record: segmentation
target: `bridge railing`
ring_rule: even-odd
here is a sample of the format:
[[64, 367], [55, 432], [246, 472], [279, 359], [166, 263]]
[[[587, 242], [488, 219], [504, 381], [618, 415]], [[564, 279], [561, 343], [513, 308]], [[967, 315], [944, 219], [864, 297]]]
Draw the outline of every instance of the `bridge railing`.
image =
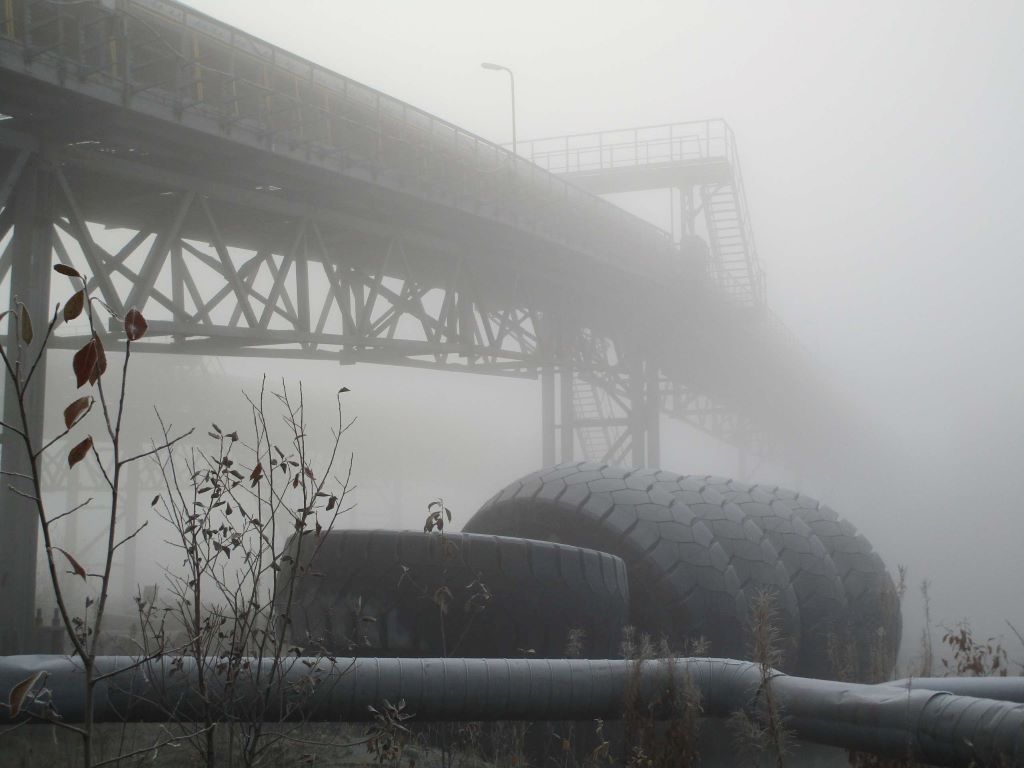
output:
[[654, 164], [717, 160], [723, 160], [736, 165], [736, 151], [733, 131], [723, 119], [713, 119], [537, 139], [519, 143], [519, 150], [522, 155], [546, 170], [559, 174], [601, 171]]
[[357, 167], [366, 168], [376, 179], [419, 180], [419, 189], [440, 189], [447, 202], [480, 211], [482, 206], [520, 227], [618, 260], [645, 251], [669, 257], [675, 251], [669, 234], [495, 144], [422, 110], [292, 54], [172, 0], [99, 0], [62, 4], [47, 0], [7, 0], [0, 9], [0, 39], [18, 45], [20, 57], [30, 67], [49, 63], [65, 87], [105, 88], [110, 100], [130, 107], [141, 102], [159, 105], [179, 120], [200, 115], [228, 138], [244, 138], [270, 150], [300, 155], [307, 161], [344, 171]]

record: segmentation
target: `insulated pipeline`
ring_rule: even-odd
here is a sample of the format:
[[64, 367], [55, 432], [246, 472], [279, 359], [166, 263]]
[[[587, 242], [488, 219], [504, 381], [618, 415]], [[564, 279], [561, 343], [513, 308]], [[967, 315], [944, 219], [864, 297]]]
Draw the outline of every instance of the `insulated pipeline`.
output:
[[[420, 721], [573, 720], [622, 718], [627, 696], [636, 695], [643, 706], [667, 699], [665, 692], [691, 684], [699, 692], [703, 716], [726, 717], [739, 710], [759, 718], [765, 717], [760, 667], [750, 662], [701, 658], [636, 662], [608, 660], [357, 658], [337, 660], [290, 658], [276, 672], [270, 660], [248, 659], [228, 689], [224, 672], [214, 672], [219, 660], [210, 659], [207, 668], [213, 719], [236, 719], [240, 711], [268, 720], [365, 721], [374, 719], [369, 707], [405, 700], [405, 710]], [[842, 683], [772, 674], [770, 685], [787, 727], [801, 740], [939, 765], [1024, 764], [1024, 705], [924, 689]], [[120, 672], [134, 661], [126, 656], [97, 658], [96, 674], [106, 676], [96, 687], [95, 720], [110, 722], [151, 722], [198, 719], [205, 706], [197, 692], [195, 660], [164, 657]], [[84, 677], [80, 660], [57, 656], [0, 657], [0, 692], [13, 690], [17, 684], [43, 672], [22, 709], [46, 719], [51, 711], [67, 722], [81, 721]], [[0, 722], [10, 722], [9, 711], [0, 709]], [[658, 715], [669, 718], [672, 709], [664, 707]]]
[[907, 678], [882, 684], [912, 690], [923, 690], [942, 691], [958, 695], [992, 699], [1018, 703], [1024, 703], [1024, 677], [1008, 677], [925, 677]]

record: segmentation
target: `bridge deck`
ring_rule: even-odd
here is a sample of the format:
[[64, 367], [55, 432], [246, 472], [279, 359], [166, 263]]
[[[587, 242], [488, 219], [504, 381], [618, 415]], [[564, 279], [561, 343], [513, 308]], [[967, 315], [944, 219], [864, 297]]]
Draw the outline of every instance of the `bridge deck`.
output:
[[[112, 0], [75, 4], [14, 0], [0, 10], [0, 111], [9, 116], [0, 133], [12, 170], [28, 151], [50, 158], [61, 185], [57, 229], [79, 242], [112, 306], [150, 302], [153, 340], [167, 340], [166, 350], [223, 354], [271, 353], [310, 357], [333, 355], [449, 367], [460, 354], [462, 368], [530, 375], [546, 364], [576, 365], [579, 371], [620, 369], [629, 349], [662, 373], [667, 406], [713, 395], [736, 409], [773, 414], [779, 409], [764, 404], [765, 372], [757, 384], [750, 380], [749, 361], [768, 358], [750, 347], [778, 342], [757, 307], [736, 306], [728, 290], [710, 280], [702, 254], [679, 251], [667, 234], [559, 176], [647, 166], [652, 173], [667, 163], [694, 173], [694, 181], [719, 181], [735, 151], [723, 122], [709, 121], [703, 138], [671, 134], [667, 143], [645, 138], [643, 158], [612, 141], [594, 156], [576, 144], [560, 168], [534, 144], [523, 146], [529, 161], [429, 114], [303, 59], [171, 0]], [[88, 235], [88, 223], [138, 232], [120, 252], [104, 253]], [[211, 295], [188, 282], [185, 261], [209, 269], [218, 283]], [[619, 337], [598, 355], [588, 338]], [[410, 338], [399, 324], [410, 317], [417, 327]], [[242, 264], [231, 249], [251, 250]], [[702, 414], [724, 410], [701, 403]]]
[[[10, 126], [89, 151], [178, 168], [184, 158], [197, 158], [205, 167], [227, 169], [238, 155], [222, 145], [197, 143], [170, 129], [181, 127], [305, 165], [352, 183], [366, 183], [383, 190], [528, 233], [549, 245], [568, 248], [625, 269], [646, 273], [678, 257], [667, 234], [498, 146], [445, 121], [170, 0], [106, 0], [101, 4], [64, 4], [33, 0], [6, 3], [0, 38], [0, 72], [4, 111], [14, 118]], [[58, 86], [47, 112], [40, 112], [42, 82]], [[277, 188], [275, 196], [286, 197], [299, 189]], [[139, 121], [146, 116], [160, 121], [139, 129]], [[151, 141], [154, 131], [162, 132], [165, 145]], [[89, 99], [76, 104], [71, 95]]]

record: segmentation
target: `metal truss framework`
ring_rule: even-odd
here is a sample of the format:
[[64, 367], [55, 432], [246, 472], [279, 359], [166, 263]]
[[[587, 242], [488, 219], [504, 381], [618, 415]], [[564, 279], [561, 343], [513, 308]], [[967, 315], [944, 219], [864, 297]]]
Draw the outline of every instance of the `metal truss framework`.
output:
[[[736, 358], [748, 362], [752, 322], [705, 275], [705, 265], [664, 233], [574, 185], [459, 128], [243, 34], [171, 0], [106, 0], [98, 4], [11, 0], [0, 14], [0, 112], [9, 119], [0, 124], [0, 278], [37, 318], [52, 311], [51, 264], [71, 264], [90, 276], [92, 290], [118, 315], [135, 306], [145, 313], [151, 330], [135, 350], [155, 353], [339, 360], [541, 379], [544, 461], [587, 459], [657, 465], [659, 414], [667, 413], [725, 440], [755, 442], [748, 422], [709, 397], [763, 411], [756, 387], [734, 387]], [[8, 534], [0, 539], [0, 617], [0, 653], [24, 650], [34, 596], [35, 521], [8, 487], [0, 487], [0, 505]], [[72, 324], [60, 327], [55, 346], [77, 349], [88, 329]], [[42, 433], [42, 396], [28, 404], [33, 433]], [[729, 355], [704, 353], [690, 342], [703, 333]], [[4, 450], [2, 470], [26, 473], [18, 452]], [[4, 417], [17, 410], [8, 387]], [[113, 321], [102, 333], [115, 337], [120, 325]]]
[[[335, 210], [297, 202], [272, 184], [244, 188], [179, 174], [146, 159], [161, 143], [144, 148], [109, 116], [44, 149], [22, 141], [0, 190], [7, 198], [30, 157], [46, 155], [57, 211], [52, 241], [56, 259], [82, 262], [106, 302], [117, 311], [137, 305], [151, 318], [152, 351], [332, 358], [533, 377], [544, 364], [577, 373], [572, 404], [556, 428], [576, 432], [576, 446], [591, 457], [621, 460], [639, 424], [620, 409], [639, 396], [635, 386], [595, 392], [593, 371], [622, 368], [621, 353], [637, 344], [562, 314], [550, 296], [542, 296], [521, 269], [480, 269], [474, 251], [442, 241], [425, 258], [423, 233], [379, 228], [355, 243]], [[641, 252], [658, 256], [630, 267], [640, 274], [656, 274], [675, 253], [666, 234], [464, 130], [169, 0], [113, 0], [95, 5], [14, 0], [4, 7], [0, 37], [4, 68], [22, 67], [36, 79], [102, 102], [304, 163], [430, 199], [492, 221], [501, 221], [621, 265]], [[742, 434], [731, 413], [680, 391], [680, 382], [668, 379], [649, 398], [666, 403], [668, 412], [727, 440]], [[150, 185], [145, 206], [128, 222], [110, 221], [112, 208], [135, 208], [131, 195], [92, 205], [88, 181], [76, 190], [75, 178], [98, 170], [118, 177], [117, 183]], [[229, 226], [239, 207], [275, 220], [243, 245]], [[118, 226], [129, 235], [116, 243], [97, 237], [97, 226]], [[38, 98], [32, 88], [10, 99], [21, 110]], [[607, 339], [597, 354], [587, 348], [587, 334]], [[497, 274], [507, 290], [489, 296]], [[561, 440], [563, 457], [573, 453], [573, 441]]]
[[[271, 199], [256, 211], [274, 234], [256, 248], [237, 247], [225, 237], [222, 215], [231, 214], [233, 201], [207, 193], [196, 179], [178, 178], [179, 186], [156, 185], [148, 196], [160, 205], [147, 213], [153, 224], [134, 230], [105, 231], [87, 220], [78, 186], [88, 186], [73, 157], [42, 167], [23, 150], [12, 158], [4, 184], [10, 198], [17, 192], [19, 174], [27, 167], [33, 177], [47, 179], [53, 224], [47, 234], [54, 259], [91, 275], [90, 287], [118, 315], [135, 306], [145, 313], [151, 326], [143, 350], [155, 352], [338, 360], [345, 363], [368, 362], [534, 378], [543, 367], [558, 371], [571, 391], [560, 425], [577, 434], [575, 448], [562, 438], [562, 455], [569, 458], [581, 450], [588, 458], [621, 461], [633, 451], [632, 433], [648, 429], [629, 417], [633, 402], [648, 398], [629, 382], [636, 369], [625, 364], [629, 340], [595, 332], [567, 315], [564, 303], [556, 309], [539, 285], [512, 271], [504, 275], [461, 250], [423, 255], [422, 246], [400, 235], [367, 239], [313, 214], [295, 217], [290, 210], [277, 210]], [[721, 438], [736, 437], [736, 417], [667, 379], [657, 379], [657, 396], [663, 410]], [[0, 281], [9, 274], [14, 254], [14, 205], [0, 210], [0, 242], [8, 243], [0, 258]], [[63, 328], [54, 345], [75, 349], [85, 341], [83, 328]], [[587, 396], [602, 398], [602, 408], [589, 414], [580, 402]], [[611, 430], [597, 455], [594, 429]], [[500, 293], [493, 290], [495, 277], [504, 277]]]
[[[398, 233], [359, 231], [310, 209], [304, 216], [278, 204], [270, 193], [245, 197], [246, 221], [262, 221], [260, 237], [234, 239], [242, 197], [189, 178], [157, 174], [141, 186], [134, 179], [130, 196], [145, 200], [145, 212], [132, 227], [104, 224], [89, 208], [99, 179], [108, 184], [122, 166], [113, 163], [100, 174], [95, 157], [85, 163], [75, 150], [19, 151], [0, 174], [0, 281], [9, 283], [12, 301], [23, 300], [38, 317], [63, 296], [51, 295], [50, 264], [69, 264], [90, 276], [90, 288], [118, 315], [135, 306], [146, 314], [151, 329], [135, 351], [222, 356], [236, 355], [363, 362], [542, 379], [543, 461], [570, 460], [577, 456], [610, 463], [659, 464], [659, 413], [666, 413], [723, 439], [747, 439], [738, 417], [666, 375], [635, 339], [614, 331], [616, 322], [588, 325], [586, 309], [566, 300], [559, 286], [454, 246], [443, 252]], [[19, 584], [19, 607], [4, 612], [25, 614], [9, 626], [32, 626], [34, 583], [23, 553], [35, 552], [36, 530], [32, 518], [3, 545], [22, 553], [0, 552], [6, 582]], [[53, 346], [78, 349], [86, 339], [86, 327], [72, 324], [60, 327]], [[13, 450], [2, 453], [4, 471], [25, 472]], [[49, 467], [48, 481], [68, 486], [69, 476], [63, 467]], [[9, 510], [23, 502], [3, 487], [0, 500]], [[41, 435], [44, 403], [38, 398], [31, 411]], [[24, 648], [16, 632], [1, 643], [7, 649]], [[113, 320], [105, 332], [113, 343], [121, 325]], [[129, 577], [134, 571], [134, 556], [129, 550], [124, 566]]]

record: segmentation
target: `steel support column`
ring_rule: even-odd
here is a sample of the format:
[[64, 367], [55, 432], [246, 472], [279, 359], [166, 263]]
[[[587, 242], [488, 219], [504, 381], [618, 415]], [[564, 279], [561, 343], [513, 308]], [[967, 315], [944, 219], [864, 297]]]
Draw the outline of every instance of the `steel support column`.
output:
[[555, 416], [555, 375], [552, 365], [541, 366], [540, 376], [541, 396], [542, 444], [542, 465], [547, 467], [555, 464], [556, 443], [555, 434], [556, 429]]
[[560, 394], [560, 451], [559, 462], [568, 462], [573, 460], [575, 436], [574, 432], [575, 426], [573, 393], [573, 379], [574, 373], [571, 365], [564, 365], [559, 374]]
[[642, 360], [636, 359], [629, 366], [629, 374], [627, 388], [629, 395], [630, 405], [628, 417], [628, 428], [630, 432], [631, 458], [634, 467], [643, 467], [647, 465], [646, 448], [646, 439], [647, 413], [646, 383]]
[[[0, 461], [3, 477], [0, 483], [0, 592], [0, 655], [33, 651], [33, 639], [38, 521], [33, 502], [14, 492], [12, 486], [25, 493], [32, 493], [31, 485], [21, 477], [31, 474], [31, 464], [20, 437], [5, 431]], [[49, 305], [52, 239], [53, 178], [51, 174], [36, 162], [30, 162], [23, 171], [14, 194], [15, 228], [12, 244], [11, 294], [8, 306], [16, 309], [18, 301], [25, 305], [37, 329], [33, 342], [24, 353], [31, 360], [37, 352], [50, 311]], [[29, 438], [34, 446], [42, 446], [44, 420], [46, 364], [45, 353], [34, 374], [26, 401]], [[17, 426], [21, 424], [20, 406], [14, 386], [4, 381], [4, 422]], [[12, 320], [4, 343], [8, 355], [15, 355], [19, 342], [15, 324]]]
[[645, 365], [645, 391], [646, 443], [647, 465], [651, 467], [661, 467], [660, 442], [660, 385], [659, 372], [656, 364], [648, 360]]

